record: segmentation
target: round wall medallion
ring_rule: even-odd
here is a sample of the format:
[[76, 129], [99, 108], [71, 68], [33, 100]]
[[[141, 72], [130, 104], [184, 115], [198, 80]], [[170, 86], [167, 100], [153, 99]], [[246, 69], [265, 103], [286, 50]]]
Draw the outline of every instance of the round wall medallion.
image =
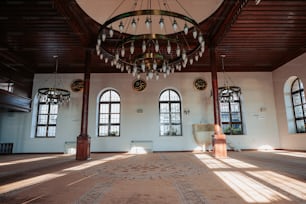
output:
[[81, 91], [84, 87], [84, 81], [80, 79], [78, 79], [74, 80], [71, 84], [71, 89], [73, 92], [77, 92]]
[[138, 91], [142, 91], [146, 88], [146, 84], [147, 85], [145, 81], [141, 79], [137, 79], [139, 80], [135, 80], [133, 83], [133, 89], [137, 90]]
[[201, 78], [197, 79], [194, 81], [194, 85], [196, 89], [201, 90], [205, 90], [207, 86], [207, 82], [203, 79], [199, 79]]

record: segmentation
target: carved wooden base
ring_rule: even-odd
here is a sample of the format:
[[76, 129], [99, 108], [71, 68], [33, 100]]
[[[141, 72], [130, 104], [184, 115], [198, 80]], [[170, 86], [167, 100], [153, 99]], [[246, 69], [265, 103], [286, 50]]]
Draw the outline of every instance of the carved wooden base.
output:
[[77, 147], [76, 156], [76, 160], [88, 160], [90, 157], [90, 142], [91, 138], [88, 136], [81, 135], [77, 137]]
[[225, 134], [215, 134], [214, 137], [214, 156], [217, 158], [225, 158], [227, 157], [227, 153], [226, 138]]

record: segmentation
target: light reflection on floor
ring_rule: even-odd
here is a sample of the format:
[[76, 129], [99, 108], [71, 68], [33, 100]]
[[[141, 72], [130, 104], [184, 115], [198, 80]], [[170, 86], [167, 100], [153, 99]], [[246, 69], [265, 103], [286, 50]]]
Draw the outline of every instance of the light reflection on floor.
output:
[[252, 171], [248, 171], [247, 173], [268, 183], [280, 189], [297, 197], [306, 201], [306, 183], [274, 172], [270, 171], [255, 171], [257, 172]]
[[285, 155], [288, 156], [297, 157], [306, 158], [306, 152], [291, 152], [279, 151], [281, 152], [277, 151], [276, 150], [275, 154]]
[[[297, 198], [306, 201], [306, 183], [271, 171], [265, 171], [252, 164], [228, 157], [229, 158], [219, 159], [213, 157], [208, 154], [194, 154], [197, 158], [215, 173], [218, 177], [241, 197], [246, 203], [260, 203], [283, 202], [292, 202], [292, 198]], [[305, 153], [293, 152], [289, 152], [292, 155], [296, 155], [300, 156]], [[287, 154], [288, 152], [274, 152], [280, 154], [284, 153]]]
[[4, 185], [0, 186], [0, 194], [6, 193], [15, 190], [23, 188], [28, 186], [33, 185], [51, 180], [57, 178], [64, 176], [74, 171], [84, 170], [85, 169], [98, 165], [108, 162], [116, 160], [125, 159], [133, 156], [134, 155], [123, 154], [119, 154], [121, 155], [116, 155], [97, 160], [86, 161], [86, 162], [79, 165], [61, 170], [56, 172], [44, 174], [39, 176], [33, 177], [26, 179], [14, 182]]
[[234, 171], [216, 171], [215, 174], [219, 177], [230, 187], [242, 198], [247, 202], [250, 203], [266, 203], [279, 201], [284, 200], [284, 199], [289, 201], [290, 199], [284, 195], [283, 195], [259, 182], [251, 178], [240, 172]]
[[39, 161], [49, 159], [53, 159], [65, 156], [70, 156], [72, 155], [68, 155], [64, 154], [65, 155], [48, 156], [37, 157], [33, 158], [25, 159], [20, 159], [12, 161], [5, 162], [1, 162], [0, 165], [1, 166], [13, 165], [18, 164], [24, 163], [31, 162]]
[[241, 161], [236, 159], [230, 158], [223, 158], [225, 159], [221, 159], [219, 160], [231, 166], [238, 168], [258, 168], [257, 166]]
[[195, 156], [209, 168], [211, 169], [215, 169], [230, 168], [230, 167], [222, 162], [215, 159], [207, 154], [195, 154]]

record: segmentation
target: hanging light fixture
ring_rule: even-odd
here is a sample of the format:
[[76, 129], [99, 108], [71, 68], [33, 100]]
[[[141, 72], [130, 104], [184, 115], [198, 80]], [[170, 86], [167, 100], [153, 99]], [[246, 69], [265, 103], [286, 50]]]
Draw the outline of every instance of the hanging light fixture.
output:
[[199, 60], [199, 56], [203, 56], [205, 49], [205, 45], [204, 36], [200, 29], [198, 24], [181, 4], [177, 1], [172, 1], [185, 13], [180, 13], [171, 11], [167, 0], [157, 0], [153, 2], [155, 6], [153, 8], [151, 0], [142, 1], [135, 0], [130, 11], [113, 16], [119, 10], [123, 10], [120, 6], [122, 3], [116, 7], [112, 14], [104, 23], [101, 27], [98, 34], [96, 48], [97, 54], [101, 60], [122, 71], [126, 71], [139, 79], [142, 72], [147, 79], [158, 79], [161, 74], [166, 78], [169, 74], [186, 67], [187, 63], [192, 63]]
[[58, 56], [53, 56], [55, 60], [55, 66], [54, 83], [54, 87], [46, 88], [42, 88], [38, 89], [38, 95], [42, 101], [46, 102], [48, 104], [60, 104], [69, 102], [70, 98], [70, 91], [64, 89], [58, 88], [57, 87], [57, 80], [58, 62]]
[[232, 102], [237, 98], [235, 97], [240, 97], [241, 92], [241, 88], [237, 86], [231, 86], [230, 87], [229, 82], [232, 82], [230, 78], [226, 74], [224, 66], [224, 57], [225, 59], [226, 55], [221, 55], [222, 68], [224, 80], [224, 86], [218, 88], [219, 100], [221, 102]]

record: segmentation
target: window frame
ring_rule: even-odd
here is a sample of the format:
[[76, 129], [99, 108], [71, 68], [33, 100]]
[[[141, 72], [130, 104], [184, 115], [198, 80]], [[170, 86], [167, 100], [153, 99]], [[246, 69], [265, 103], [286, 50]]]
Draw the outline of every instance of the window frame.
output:
[[[98, 107], [98, 125], [97, 136], [100, 137], [120, 137], [121, 133], [121, 98], [119, 94], [116, 90], [112, 89], [108, 89], [104, 91], [103, 91], [100, 96], [99, 98]], [[108, 112], [106, 113], [101, 113], [101, 105], [103, 104], [108, 104]], [[119, 112], [117, 113], [112, 112], [112, 104], [119, 104]], [[111, 92], [113, 92], [117, 94], [119, 98], [119, 100], [117, 101], [111, 101]], [[111, 121], [112, 117], [111, 116], [114, 115], [119, 115], [119, 123], [112, 123]], [[100, 127], [102, 126], [107, 126], [107, 134], [105, 135], [101, 134]], [[108, 92], [110, 97], [108, 101], [101, 101], [103, 96]], [[105, 123], [101, 122], [101, 115], [107, 115], [107, 123]], [[112, 128], [110, 128], [114, 126], [119, 126], [118, 131], [116, 129], [116, 132], [112, 133]]]
[[[292, 108], [294, 117], [295, 126], [296, 130], [296, 133], [306, 133], [306, 107], [305, 109], [306, 104], [304, 88], [304, 85], [300, 78], [297, 77], [293, 82], [292, 82], [290, 91], [292, 104]], [[296, 115], [296, 107], [301, 107], [303, 115], [304, 116], [298, 117]], [[304, 130], [300, 130], [298, 126], [298, 122], [296, 121], [300, 121], [303, 120], [304, 122]], [[296, 105], [295, 104], [294, 99], [294, 95], [296, 95], [297, 93], [299, 97], [298, 97], [301, 103]], [[298, 90], [293, 91], [293, 90], [295, 83], [298, 83]], [[300, 86], [303, 85], [303, 87]]]
[[[244, 134], [243, 121], [241, 105], [241, 100], [240, 95], [234, 92], [232, 93], [236, 95], [233, 100], [234, 101], [227, 100], [229, 101], [219, 101], [220, 111], [220, 117], [222, 130], [224, 134], [229, 135], [242, 135]], [[229, 120], [230, 121], [226, 122], [222, 121], [222, 113], [228, 114]], [[235, 121], [233, 121], [233, 117], [234, 113], [238, 113], [240, 120], [239, 122]], [[239, 111], [233, 111], [232, 108], [232, 104], [233, 104], [236, 103], [238, 104]], [[226, 104], [227, 108], [228, 108], [228, 112], [226, 112], [222, 111], [222, 104]], [[240, 131], [236, 131], [234, 127], [232, 127], [236, 125], [240, 125], [241, 128]], [[225, 131], [224, 125], [229, 126], [229, 131]]]
[[[58, 110], [59, 108], [58, 104], [54, 104], [46, 103], [43, 98], [39, 98], [38, 101], [37, 107], [36, 122], [35, 134], [35, 138], [55, 138], [56, 136], [57, 121], [58, 115]], [[44, 124], [39, 123], [39, 117], [42, 115], [46, 115], [47, 117], [47, 122]], [[38, 135], [38, 131], [39, 127], [46, 127], [45, 135], [40, 136]], [[43, 106], [47, 106], [47, 113], [45, 113], [41, 114], [41, 109]], [[49, 135], [49, 130], [52, 126], [53, 127], [55, 128], [54, 135]], [[50, 123], [50, 117], [55, 115], [56, 116], [55, 123]], [[51, 113], [51, 106], [56, 106], [56, 113]]]
[[[177, 91], [176, 91], [172, 89], [167, 89], [163, 91], [162, 91], [159, 97], [159, 135], [162, 136], [183, 136], [182, 123], [182, 111], [181, 98]], [[169, 97], [167, 101], [161, 101], [161, 98], [164, 93], [168, 91], [169, 93]], [[162, 114], [168, 114], [169, 122], [162, 122], [161, 115]], [[179, 111], [177, 112], [173, 112], [172, 109], [172, 104], [178, 104], [179, 106]], [[162, 104], [167, 104], [169, 112], [162, 112], [161, 107]], [[170, 92], [174, 92], [178, 98], [180, 100], [171, 100], [170, 94], [172, 93]], [[162, 133], [162, 126], [168, 127], [169, 131], [168, 130], [168, 134]], [[171, 122], [175, 119], [172, 118], [176, 116], [179, 116], [179, 122]], [[175, 128], [172, 127], [174, 126], [179, 126], [179, 133], [176, 133]]]

